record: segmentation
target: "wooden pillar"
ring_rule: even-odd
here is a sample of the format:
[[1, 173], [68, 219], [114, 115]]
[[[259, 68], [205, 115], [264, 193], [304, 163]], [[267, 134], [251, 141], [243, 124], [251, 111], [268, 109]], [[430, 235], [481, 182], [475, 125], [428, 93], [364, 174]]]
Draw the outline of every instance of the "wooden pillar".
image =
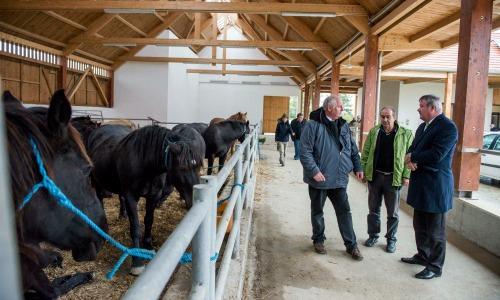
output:
[[110, 71], [110, 78], [108, 82], [109, 87], [108, 88], [109, 91], [108, 100], [109, 107], [113, 107], [114, 105], [114, 71]]
[[66, 89], [67, 87], [67, 57], [63, 56], [61, 56], [60, 59], [60, 68], [58, 73], [57, 82], [57, 89]]
[[309, 118], [310, 110], [311, 96], [310, 94], [311, 90], [310, 85], [306, 83], [305, 85], [304, 92], [304, 118], [308, 119]]
[[484, 125], [484, 119], [487, 91], [490, 42], [491, 34], [492, 11], [493, 5], [491, 0], [461, 0], [458, 60], [455, 103], [453, 115], [459, 132], [459, 137], [453, 163], [453, 170], [455, 181], [455, 187], [461, 196], [470, 196], [472, 191], [476, 191], [479, 187], [479, 180], [481, 156], [478, 150], [482, 148]]
[[370, 129], [375, 125], [377, 100], [378, 72], [379, 63], [378, 48], [378, 35], [368, 34], [365, 39], [365, 44], [363, 82], [363, 94], [361, 110], [360, 145], [360, 150], [364, 146], [364, 142], [368, 135]]
[[331, 95], [339, 96], [340, 84], [340, 64], [334, 60], [332, 62], [332, 66], [331, 85]]
[[453, 86], [453, 73], [447, 73], [447, 77], [445, 81], [445, 90], [444, 107], [444, 115], [451, 119], [452, 118], [451, 111], [452, 98]]
[[314, 84], [314, 89], [313, 106], [313, 110], [316, 110], [320, 105], [320, 101], [321, 85], [321, 81], [318, 75], [316, 73]]

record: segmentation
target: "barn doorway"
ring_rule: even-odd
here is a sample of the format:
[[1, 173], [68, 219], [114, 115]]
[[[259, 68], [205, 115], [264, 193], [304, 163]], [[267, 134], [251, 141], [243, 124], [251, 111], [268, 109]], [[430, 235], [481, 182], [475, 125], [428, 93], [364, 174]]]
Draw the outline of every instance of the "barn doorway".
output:
[[273, 133], [275, 132], [277, 120], [281, 117], [284, 112], [289, 113], [290, 105], [290, 97], [286, 96], [264, 96], [263, 111], [263, 133]]

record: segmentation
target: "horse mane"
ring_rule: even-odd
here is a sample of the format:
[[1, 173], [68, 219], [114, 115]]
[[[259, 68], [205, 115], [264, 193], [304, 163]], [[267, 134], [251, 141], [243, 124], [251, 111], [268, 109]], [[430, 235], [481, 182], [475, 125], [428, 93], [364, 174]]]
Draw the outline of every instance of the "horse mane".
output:
[[[29, 139], [33, 138], [36, 143], [44, 162], [52, 161], [53, 155], [52, 149], [47, 138], [48, 130], [47, 125], [38, 117], [26, 108], [7, 91], [3, 95], [3, 100], [5, 107], [9, 162], [9, 169], [11, 178], [12, 194], [16, 207], [20, 204], [24, 196], [28, 193], [30, 188], [40, 180], [40, 177], [31, 145]], [[46, 163], [47, 170], [50, 174], [49, 164]], [[12, 100], [17, 100], [17, 103]]]

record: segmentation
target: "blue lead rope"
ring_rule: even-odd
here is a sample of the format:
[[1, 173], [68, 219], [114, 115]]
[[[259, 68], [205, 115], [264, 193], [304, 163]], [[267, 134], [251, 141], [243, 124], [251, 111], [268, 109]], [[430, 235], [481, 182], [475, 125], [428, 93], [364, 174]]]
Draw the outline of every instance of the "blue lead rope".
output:
[[[154, 257], [155, 253], [153, 250], [138, 248], [129, 248], [117, 241], [105, 232], [98, 226], [86, 215], [79, 209], [73, 205], [71, 201], [57, 186], [48, 175], [45, 168], [38, 148], [34, 140], [30, 137], [30, 143], [36, 159], [40, 174], [42, 177], [42, 181], [34, 185], [32, 189], [24, 198], [22, 203], [18, 208], [18, 210], [22, 210], [31, 200], [34, 194], [42, 187], [46, 189], [57, 201], [60, 205], [68, 209], [83, 220], [86, 223], [104, 239], [110, 243], [113, 246], [123, 252], [119, 259], [111, 270], [106, 276], [108, 280], [112, 279], [123, 263], [128, 256], [132, 256], [150, 260]], [[180, 263], [186, 264], [192, 261], [191, 253], [184, 253], [181, 259]], [[215, 253], [211, 260], [213, 261], [218, 259], [218, 253]]]
[[244, 185], [244, 184], [237, 183], [232, 186], [231, 191], [227, 197], [218, 201], [217, 203], [217, 207], [219, 207], [225, 202], [231, 198], [232, 192], [235, 187], [239, 187], [241, 188], [241, 192], [243, 192], [245, 186]]
[[106, 276], [107, 279], [112, 279], [120, 267], [128, 256], [132, 256], [150, 260], [154, 257], [155, 252], [151, 250], [136, 248], [129, 248], [118, 242], [105, 232], [98, 226], [86, 215], [79, 209], [73, 205], [73, 204], [57, 186], [48, 175], [44, 166], [40, 153], [36, 144], [33, 139], [30, 138], [30, 142], [39, 168], [39, 171], [42, 177], [42, 181], [36, 184], [28, 195], [24, 198], [22, 203], [19, 208], [20, 211], [32, 198], [35, 193], [42, 187], [46, 189], [58, 202], [62, 206], [68, 209], [83, 220], [86, 223], [103, 238], [113, 246], [119, 249], [123, 253], [111, 271]]

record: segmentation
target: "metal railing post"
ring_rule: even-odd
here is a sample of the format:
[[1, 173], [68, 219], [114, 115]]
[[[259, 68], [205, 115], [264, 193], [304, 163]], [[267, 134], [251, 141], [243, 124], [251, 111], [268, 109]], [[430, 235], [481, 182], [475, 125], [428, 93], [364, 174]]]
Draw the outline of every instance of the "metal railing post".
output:
[[[208, 289], [209, 291], [210, 275], [210, 247], [206, 247], [210, 244], [211, 216], [207, 213], [200, 225], [192, 241], [192, 286], [191, 288], [190, 299], [207, 299]], [[193, 205], [198, 205], [205, 201], [211, 201], [211, 187], [207, 185], [203, 186], [194, 186], [193, 191]], [[211, 205], [207, 206], [211, 208]]]
[[[244, 165], [247, 164], [248, 166], [246, 170], [244, 170], [243, 181], [243, 186], [248, 187], [251, 170], [251, 159], [252, 153], [251, 151], [252, 147], [252, 143], [254, 134], [251, 134], [246, 137], [251, 139], [249, 143], [247, 143], [247, 144], [244, 151]], [[248, 193], [245, 193], [243, 201], [243, 208], [246, 209], [248, 208], [248, 196], [247, 198]]]
[[[233, 224], [239, 224], [241, 217], [241, 208], [240, 210], [242, 204], [243, 198], [244, 187], [236, 185], [242, 184], [242, 166], [243, 152], [240, 152], [240, 156], [237, 161], [234, 171], [234, 182], [235, 188], [240, 189], [240, 193], [238, 197], [237, 196], [237, 201], [233, 213]], [[236, 239], [232, 254], [232, 259], [238, 259], [240, 250], [240, 231], [238, 230]], [[235, 150], [238, 150], [242, 145], [237, 145]]]
[[[208, 216], [210, 216], [210, 256], [215, 255], [217, 251], [216, 247], [217, 221], [217, 195], [218, 191], [216, 190], [217, 182], [217, 176], [210, 176], [206, 175], [201, 177], [203, 182], [207, 184], [211, 187], [211, 207]], [[210, 260], [210, 277], [208, 294], [206, 298], [210, 300], [215, 299], [215, 293], [216, 271], [216, 260]]]
[[[2, 270], [0, 277], [0, 299], [22, 299], [21, 286], [21, 277], [19, 265], [19, 256], [18, 254], [14, 210], [12, 203], [12, 198], [10, 194], [9, 172], [6, 142], [4, 109], [0, 102], [0, 169], [1, 173], [0, 180], [0, 242], [2, 246], [0, 248], [0, 263]], [[0, 92], [1, 90], [1, 78], [0, 76]]]

